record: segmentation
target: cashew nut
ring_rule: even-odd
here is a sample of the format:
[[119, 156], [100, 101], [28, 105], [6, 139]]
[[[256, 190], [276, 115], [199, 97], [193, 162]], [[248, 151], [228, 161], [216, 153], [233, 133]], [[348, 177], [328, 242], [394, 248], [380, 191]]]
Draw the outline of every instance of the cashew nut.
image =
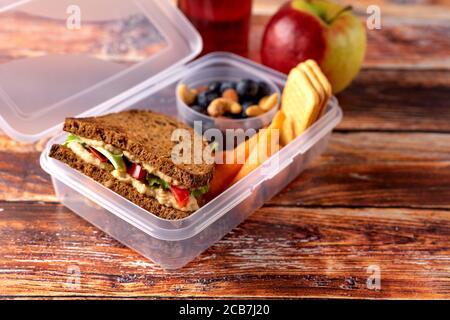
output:
[[196, 97], [197, 99], [198, 91], [195, 89], [191, 89], [185, 84], [180, 84], [177, 89], [177, 91], [178, 95], [183, 102], [188, 105], [192, 105], [195, 101]]
[[253, 105], [249, 107], [245, 110], [246, 115], [249, 117], [253, 117], [258, 116], [264, 113], [265, 113], [265, 111], [261, 109], [258, 105]]
[[213, 117], [219, 117], [223, 115], [228, 112], [234, 114], [238, 114], [242, 112], [242, 106], [237, 102], [224, 98], [219, 98], [214, 100], [210, 103], [210, 104], [207, 109], [208, 114]]
[[275, 93], [269, 96], [266, 96], [261, 99], [259, 103], [259, 107], [265, 112], [269, 111], [271, 109], [277, 105], [278, 99], [278, 93]]
[[229, 99], [236, 102], [239, 102], [239, 98], [237, 93], [234, 89], [230, 88], [230, 89], [225, 90], [222, 95], [223, 98]]

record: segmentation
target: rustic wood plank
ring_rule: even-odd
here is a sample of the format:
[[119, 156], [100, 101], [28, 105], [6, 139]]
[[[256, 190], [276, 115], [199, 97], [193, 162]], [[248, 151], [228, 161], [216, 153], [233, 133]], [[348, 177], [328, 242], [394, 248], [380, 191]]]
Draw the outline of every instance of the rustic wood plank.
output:
[[[0, 236], [0, 296], [114, 296], [131, 297], [135, 296], [184, 297], [189, 296], [208, 297], [313, 297], [408, 298], [450, 298], [449, 244], [450, 238], [450, 218], [448, 211], [397, 209], [314, 209], [267, 207], [258, 211], [247, 221], [182, 270], [166, 272], [96, 229], [60, 205], [32, 203], [1, 203]], [[381, 270], [381, 291], [368, 290], [366, 286], [368, 265], [378, 265]], [[68, 287], [67, 283], [71, 268], [78, 267], [81, 273], [81, 288]]]
[[11, 201], [20, 200], [43, 201], [56, 201], [50, 178], [41, 168], [39, 162], [39, 157], [44, 141], [33, 144], [27, 144], [14, 141], [2, 133], [0, 133], [0, 200], [7, 200]]
[[[420, 20], [408, 18], [391, 16], [383, 16], [382, 23], [382, 28], [379, 30], [368, 30], [368, 45], [364, 65], [365, 68], [383, 68], [387, 67], [409, 69], [425, 68], [442, 69], [450, 69], [450, 37], [447, 36], [450, 32], [450, 24], [449, 20]], [[260, 55], [261, 41], [265, 26], [270, 18], [266, 16], [254, 16], [253, 18], [250, 41], [250, 47], [249, 58], [260, 61]], [[361, 20], [365, 23], [364, 16]]]
[[327, 165], [319, 163], [309, 169], [284, 190], [268, 202], [279, 205], [311, 206], [378, 207], [445, 208], [450, 208], [450, 161], [437, 165], [426, 163], [419, 163], [406, 165], [394, 164], [377, 164], [369, 166], [365, 164]]
[[[450, 208], [450, 134], [426, 133], [393, 133], [371, 132], [341, 133], [337, 132], [332, 135], [328, 151], [277, 196], [270, 201], [271, 205], [338, 206], [347, 206], [429, 207]], [[41, 170], [38, 161], [39, 151], [21, 153], [0, 148], [0, 200], [57, 201], [48, 175]]]
[[[329, 150], [292, 184], [246, 222], [182, 270], [167, 273], [90, 225], [59, 204], [21, 201], [55, 201], [49, 177], [39, 168], [38, 157], [43, 144], [29, 145], [16, 143], [0, 134], [0, 200], [13, 200], [17, 202], [0, 202], [0, 297], [182, 297], [328, 297], [393, 298], [450, 298], [449, 218], [450, 182], [449, 170], [450, 136], [439, 132], [450, 132], [448, 107], [450, 80], [448, 0], [430, 0], [401, 2], [385, 0], [351, 2], [362, 16], [368, 4], [381, 4], [383, 17], [383, 30], [369, 32], [369, 45], [365, 68], [353, 85], [339, 97], [346, 115], [338, 133], [333, 134]], [[256, 16], [253, 20], [250, 56], [258, 60], [260, 40], [267, 17]], [[380, 291], [367, 290], [367, 265], [380, 265], [382, 278]], [[75, 289], [67, 286], [70, 267], [79, 267], [81, 272], [81, 288]], [[410, 207], [406, 208], [375, 209], [366, 206]], [[435, 133], [399, 133], [416, 130]], [[395, 131], [391, 133], [381, 132], [349, 132], [354, 131]], [[342, 206], [346, 208], [325, 208], [325, 206]], [[290, 207], [294, 205], [308, 206], [312, 208]]]
[[272, 199], [269, 203], [276, 205], [322, 206], [345, 206], [404, 207], [450, 208], [450, 134], [430, 134], [360, 133], [346, 134], [334, 133], [328, 150], [324, 156], [318, 160], [284, 190]]
[[[334, 0], [343, 5], [352, 5], [355, 11], [361, 14], [365, 14], [368, 6], [375, 5], [379, 6], [383, 15], [399, 17], [406, 17], [420, 19], [428, 19], [432, 20], [441, 19], [448, 19], [450, 12], [450, 2], [447, 0], [412, 0], [406, 1], [384, 0]], [[287, 0], [254, 0], [254, 14], [270, 16], [276, 12], [280, 6], [284, 4]]]
[[[347, 90], [337, 96], [344, 111], [344, 119], [338, 128], [342, 130], [377, 130], [450, 132], [450, 70], [416, 70], [382, 69], [364, 69]], [[45, 140], [38, 143], [36, 147], [15, 142], [0, 133], [0, 150], [13, 150], [19, 152], [34, 150], [42, 150]]]
[[450, 132], [450, 71], [439, 70], [380, 70], [372, 69], [361, 72], [349, 88], [337, 96], [344, 111], [344, 118], [339, 128], [345, 130], [385, 130], [408, 131], [435, 131]]
[[399, 164], [430, 163], [441, 164], [450, 161], [450, 135], [437, 133], [411, 133], [369, 132], [349, 133], [335, 132], [332, 136], [328, 149], [321, 161], [334, 164], [365, 164], [369, 166], [375, 163], [395, 163]]
[[431, 21], [440, 20], [447, 20], [450, 13], [450, 4], [448, 0], [409, 0], [405, 1], [399, 0], [358, 0], [354, 1], [342, 0], [337, 0], [343, 4], [348, 4], [352, 5], [355, 11], [361, 14], [365, 14], [368, 6], [373, 5], [377, 5], [381, 10], [382, 16], [385, 16], [401, 18], [412, 18], [423, 21], [427, 20]]

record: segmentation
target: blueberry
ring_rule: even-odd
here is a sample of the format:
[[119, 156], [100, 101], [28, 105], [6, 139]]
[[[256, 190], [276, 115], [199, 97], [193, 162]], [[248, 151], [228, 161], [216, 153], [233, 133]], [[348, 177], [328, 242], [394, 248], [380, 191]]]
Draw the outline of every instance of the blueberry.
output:
[[208, 92], [206, 91], [199, 93], [197, 97], [197, 101], [199, 106], [203, 108], [205, 108], [209, 105], [208, 100]]
[[266, 82], [262, 81], [259, 81], [258, 84], [258, 93], [257, 95], [259, 99], [264, 98], [262, 97], [266, 96], [270, 95], [271, 91], [269, 86]]
[[245, 99], [250, 100], [257, 96], [258, 92], [258, 84], [254, 81], [250, 79], [244, 79], [239, 82], [236, 89], [239, 96], [242, 101], [245, 101]]
[[240, 99], [241, 106], [242, 105], [248, 104], [250, 105], [254, 105], [259, 103], [259, 100], [257, 96], [253, 97], [249, 97], [247, 96]]
[[205, 112], [205, 108], [202, 107], [198, 105], [193, 105], [191, 108], [195, 111], [200, 113], [202, 114], [206, 114]]
[[234, 89], [235, 91], [236, 87], [236, 83], [234, 82], [225, 82], [221, 84], [220, 91], [222, 93], [227, 90], [230, 89]]
[[209, 91], [204, 91], [199, 94], [197, 98], [198, 105], [203, 108], [206, 109], [212, 101], [220, 97], [218, 93]]
[[220, 94], [221, 94], [221, 87], [222, 83], [220, 82], [211, 82], [208, 87], [208, 90], [212, 92], [214, 92]]

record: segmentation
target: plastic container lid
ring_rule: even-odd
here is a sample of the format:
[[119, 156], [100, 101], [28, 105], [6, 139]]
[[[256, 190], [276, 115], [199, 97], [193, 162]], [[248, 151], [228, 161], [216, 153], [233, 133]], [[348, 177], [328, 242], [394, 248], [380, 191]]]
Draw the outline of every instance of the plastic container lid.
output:
[[168, 1], [152, 0], [125, 1], [121, 0], [1, 0], [0, 5], [0, 128], [13, 139], [28, 142], [36, 141], [54, 131], [67, 117], [95, 115], [109, 109], [135, 94], [149, 88], [169, 74], [169, 70], [187, 62], [199, 54], [202, 48], [201, 37], [179, 10]]

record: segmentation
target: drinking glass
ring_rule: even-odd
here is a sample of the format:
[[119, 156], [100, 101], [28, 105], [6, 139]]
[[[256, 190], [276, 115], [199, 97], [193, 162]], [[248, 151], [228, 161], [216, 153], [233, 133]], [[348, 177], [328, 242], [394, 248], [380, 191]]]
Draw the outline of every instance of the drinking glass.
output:
[[252, 7], [252, 0], [179, 0], [178, 5], [182, 11], [198, 30], [203, 38], [204, 46], [202, 54], [204, 54], [215, 51], [227, 51], [246, 56], [248, 52], [248, 42], [250, 22]]

